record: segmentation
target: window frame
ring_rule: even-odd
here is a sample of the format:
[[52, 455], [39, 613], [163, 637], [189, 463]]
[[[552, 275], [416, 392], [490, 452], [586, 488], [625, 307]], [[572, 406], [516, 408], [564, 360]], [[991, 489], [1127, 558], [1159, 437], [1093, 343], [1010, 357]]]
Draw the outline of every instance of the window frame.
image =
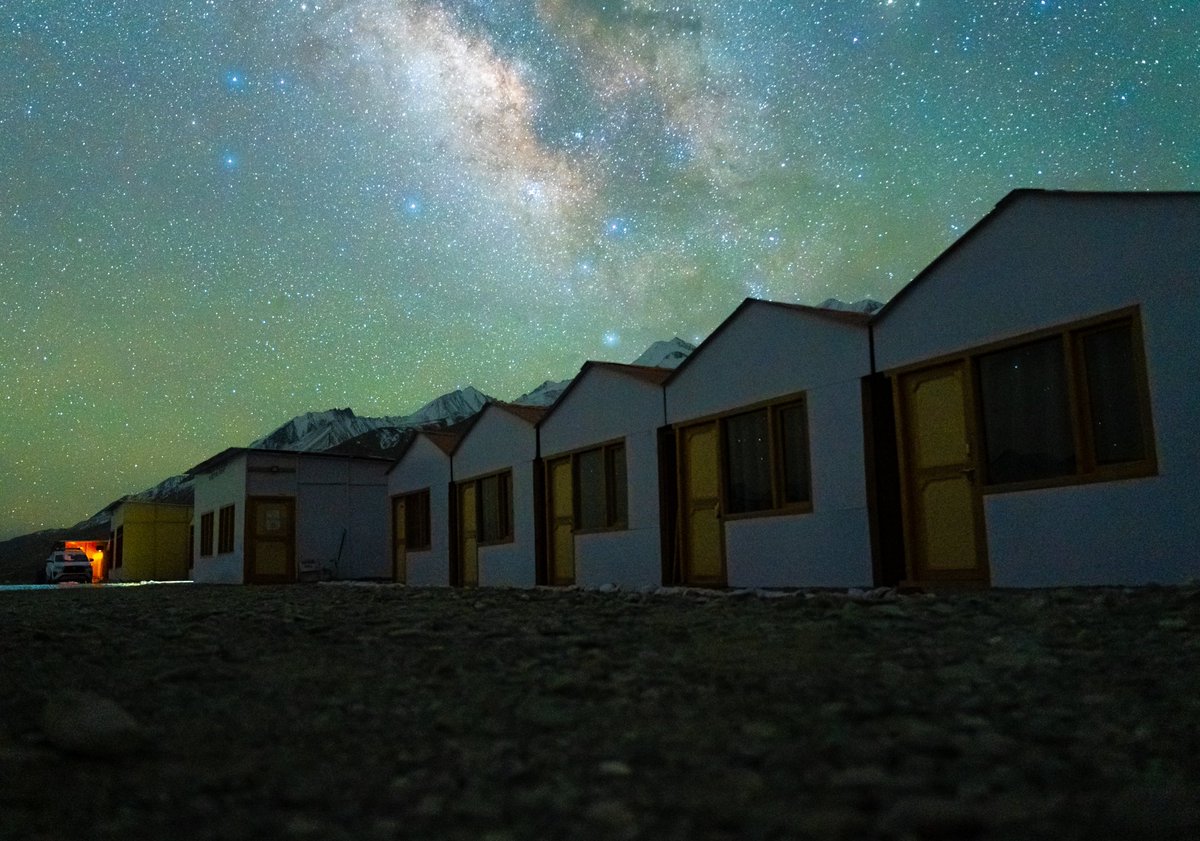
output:
[[[952, 362], [966, 364], [971, 389], [969, 422], [974, 424], [979, 445], [977, 491], [985, 495], [1083, 485], [1158, 475], [1157, 447], [1140, 306], [1134, 305], [1036, 330], [890, 369], [884, 372], [893, 382], [902, 374]], [[980, 356], [1056, 336], [1060, 337], [1065, 357], [1069, 416], [1075, 448], [1076, 468], [1074, 473], [1032, 480], [990, 483], [987, 474], [987, 446], [978, 360]], [[1090, 418], [1080, 401], [1087, 401], [1086, 364], [1082, 357], [1082, 336], [1123, 324], [1129, 324], [1134, 381], [1145, 453], [1142, 460], [1097, 466], [1091, 439]]]
[[[459, 485], [470, 484], [475, 485], [476, 543], [478, 547], [501, 545], [515, 542], [515, 531], [513, 493], [513, 469], [507, 468], [502, 470], [492, 472], [464, 481]], [[502, 489], [506, 504], [501, 506], [501, 512], [507, 531], [500, 536], [493, 539], [486, 539], [484, 535], [484, 483], [493, 478], [498, 479], [498, 487]]]
[[[398, 494], [392, 496], [392, 509], [394, 513], [396, 501], [403, 500], [405, 507], [405, 536], [404, 547], [406, 552], [429, 551], [432, 547], [432, 528], [430, 504], [431, 500], [430, 487]], [[423, 537], [424, 541], [418, 544], [413, 542], [414, 538], [413, 531], [410, 527], [410, 510], [418, 510], [413, 507], [413, 501], [420, 502], [418, 508], [422, 511], [421, 526], [423, 534], [416, 535]]]
[[235, 520], [236, 504], [230, 504], [219, 508], [218, 515], [216, 554], [228, 554], [234, 552], [235, 542]]
[[[629, 514], [628, 449], [624, 437], [577, 450], [557, 454], [548, 460], [564, 457], [571, 457], [572, 510], [572, 534], [589, 534], [629, 530]], [[581, 457], [599, 452], [601, 463], [601, 474], [603, 482], [602, 495], [604, 502], [604, 525], [585, 528], [581, 527], [581, 502], [579, 461]], [[619, 518], [618, 513], [614, 452], [621, 450], [625, 466], [625, 498], [624, 519]]]
[[[812, 513], [813, 501], [811, 426], [809, 419], [807, 392], [797, 393], [739, 408], [735, 411], [724, 413], [716, 418], [718, 422], [719, 466], [722, 520], [738, 520], [760, 517]], [[772, 505], [768, 508], [736, 512], [729, 511], [728, 462], [729, 453], [726, 426], [729, 419], [765, 410], [767, 418], [768, 457]], [[783, 411], [792, 408], [800, 408], [804, 422], [804, 436], [807, 500], [792, 502], [786, 500], [786, 482], [784, 452], [783, 427], [780, 416]]]
[[[813, 513], [814, 488], [812, 465], [812, 440], [808, 392], [800, 391], [737, 407], [732, 410], [689, 419], [673, 425], [676, 441], [680, 441], [683, 429], [716, 422], [718, 439], [718, 490], [720, 502], [720, 520], [732, 521], [765, 517], [799, 515]], [[725, 420], [755, 412], [767, 409], [770, 470], [772, 489], [772, 508], [733, 513], [729, 512], [728, 465], [728, 446]], [[785, 410], [797, 406], [801, 409], [804, 420], [804, 436], [807, 500], [787, 503], [784, 498], [786, 489], [782, 426], [778, 416]]]
[[208, 511], [201, 515], [199, 556], [203, 558], [212, 557], [214, 554], [214, 523], [215, 511]]

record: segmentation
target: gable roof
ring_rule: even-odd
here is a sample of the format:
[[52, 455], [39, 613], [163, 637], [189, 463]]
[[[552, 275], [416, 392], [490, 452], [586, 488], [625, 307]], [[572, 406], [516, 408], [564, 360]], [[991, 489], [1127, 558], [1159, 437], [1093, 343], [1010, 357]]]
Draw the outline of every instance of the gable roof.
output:
[[[536, 425], [547, 412], [546, 407], [529, 406], [501, 401], [494, 401], [484, 408], [493, 407], [505, 411], [515, 416], [527, 424]], [[479, 414], [483, 414], [482, 410]]]
[[579, 372], [548, 409], [539, 423], [541, 425], [565, 403], [567, 397], [583, 379], [588, 372], [594, 369], [609, 371], [660, 387], [673, 373], [672, 369], [592, 360], [588, 360], [584, 363]]
[[350, 455], [317, 451], [278, 450], [258, 448], [237, 447], [231, 447], [218, 453], [186, 471], [186, 475], [193, 476], [209, 472], [243, 454], [285, 455], [309, 458], [319, 458], [374, 462], [391, 463], [393, 459], [377, 456]]
[[775, 308], [793, 313], [799, 316], [812, 317], [853, 327], [866, 329], [872, 321], [871, 316], [855, 311], [835, 310], [799, 304], [772, 301], [748, 297], [706, 337], [694, 351], [664, 380], [664, 385], [672, 382], [680, 372], [686, 369], [712, 345], [717, 337], [745, 311], [756, 306], [763, 306]]
[[1125, 201], [1134, 202], [1149, 198], [1176, 197], [1188, 197], [1200, 199], [1200, 191], [1105, 191], [1049, 190], [1034, 188], [1018, 188], [1009, 192], [984, 216], [944, 250], [899, 291], [878, 311], [870, 318], [873, 324], [887, 317], [908, 294], [953, 255], [972, 244], [1001, 216], [1011, 211], [1013, 206], [1026, 201], [1055, 202], [1065, 199], [1069, 200], [1090, 199], [1101, 201]]

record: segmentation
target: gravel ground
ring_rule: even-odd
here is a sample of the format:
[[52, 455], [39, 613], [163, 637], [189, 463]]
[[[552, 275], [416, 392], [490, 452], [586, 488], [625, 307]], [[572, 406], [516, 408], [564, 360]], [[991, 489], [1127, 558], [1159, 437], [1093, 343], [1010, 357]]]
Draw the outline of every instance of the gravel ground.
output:
[[163, 585], [127, 588], [83, 587], [0, 593], [0, 837], [30, 839], [503, 839], [1013, 838], [1195, 838], [1200, 829], [1200, 588], [1093, 589], [960, 595], [620, 593], [569, 591], [437, 591], [388, 586], [219, 587]]

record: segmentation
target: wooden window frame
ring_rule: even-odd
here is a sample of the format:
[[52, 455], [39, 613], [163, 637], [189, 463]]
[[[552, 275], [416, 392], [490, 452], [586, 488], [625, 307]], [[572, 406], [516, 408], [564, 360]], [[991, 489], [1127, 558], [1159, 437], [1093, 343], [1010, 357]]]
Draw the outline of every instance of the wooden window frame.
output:
[[200, 538], [200, 549], [199, 553], [200, 557], [212, 557], [214, 553], [214, 512], [210, 511], [201, 515]]
[[[980, 476], [978, 487], [981, 494], [986, 495], [1083, 485], [1158, 475], [1157, 445], [1153, 422], [1140, 307], [1135, 305], [1033, 331], [895, 368], [885, 372], [891, 379], [908, 372], [950, 362], [962, 362], [967, 365], [972, 392], [971, 403], [975, 427], [978, 431]], [[1059, 337], [1066, 368], [1067, 400], [1076, 458], [1075, 473], [1033, 480], [990, 484], [987, 474], [987, 448], [978, 360], [987, 354], [1054, 337]], [[1091, 434], [1085, 366], [1080, 338], [1090, 333], [1120, 325], [1129, 324], [1134, 373], [1145, 454], [1142, 460], [1102, 466], [1096, 464]]]
[[[515, 532], [513, 490], [513, 472], [510, 468], [482, 475], [463, 482], [458, 485], [471, 484], [475, 485], [476, 541], [477, 547], [483, 547], [509, 544], [515, 542]], [[489, 540], [484, 540], [484, 500], [483, 483], [491, 478], [500, 478], [499, 487], [503, 488], [506, 505], [502, 506], [505, 515], [507, 532], [498, 538]]]
[[[807, 391], [801, 391], [738, 407], [732, 410], [687, 420], [674, 425], [677, 438], [682, 430], [690, 427], [716, 422], [718, 433], [718, 489], [720, 497], [720, 517], [724, 522], [767, 517], [813, 513], [812, 443]], [[767, 409], [770, 472], [772, 487], [772, 508], [729, 514], [729, 494], [727, 484], [727, 464], [728, 452], [725, 421], [729, 419]], [[802, 409], [805, 427], [804, 443], [806, 452], [808, 500], [789, 503], [784, 501], [785, 478], [784, 473], [782, 431], [779, 415], [782, 411], [798, 405]]]
[[235, 516], [236, 508], [235, 503], [219, 508], [218, 517], [217, 544], [216, 554], [227, 554], [234, 552], [235, 538]]
[[[760, 517], [810, 513], [813, 509], [812, 496], [811, 440], [806, 393], [802, 393], [741, 408], [720, 416], [718, 426], [721, 508], [724, 520], [733, 521]], [[767, 415], [768, 458], [770, 469], [772, 506], [768, 508], [734, 513], [729, 511], [729, 498], [727, 470], [728, 449], [726, 420], [764, 410]], [[787, 503], [784, 498], [785, 486], [782, 427], [780, 416], [782, 410], [797, 407], [803, 410], [807, 469], [808, 500]]]
[[[572, 508], [572, 534], [589, 534], [628, 530], [628, 451], [624, 438], [571, 452]], [[599, 452], [602, 464], [603, 494], [605, 508], [604, 517], [605, 525], [589, 528], [578, 527], [581, 521], [580, 506], [581, 501], [579, 460], [582, 456]], [[617, 518], [615, 478], [615, 464], [614, 453], [620, 449], [625, 460], [626, 472], [626, 484], [625, 489], [626, 501], [624, 521]]]
[[[422, 551], [429, 551], [432, 547], [432, 526], [430, 504], [431, 498], [430, 487], [418, 490], [395, 495], [391, 504], [394, 512], [396, 500], [403, 500], [405, 505], [405, 513], [406, 519], [414, 502], [418, 503], [419, 509], [423, 512], [422, 523], [423, 534], [414, 535], [413, 530], [409, 528], [407, 518], [405, 525], [405, 550], [409, 552]], [[424, 537], [423, 541], [419, 543], [414, 543], [415, 537]]]

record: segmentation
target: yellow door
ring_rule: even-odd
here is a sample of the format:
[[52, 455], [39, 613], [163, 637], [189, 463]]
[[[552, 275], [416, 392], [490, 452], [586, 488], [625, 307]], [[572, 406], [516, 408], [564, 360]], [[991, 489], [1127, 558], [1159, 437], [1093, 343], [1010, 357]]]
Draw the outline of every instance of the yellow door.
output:
[[976, 481], [977, 455], [969, 397], [968, 369], [964, 362], [954, 362], [903, 375], [899, 379], [900, 442], [905, 483], [904, 504], [908, 575], [916, 583], [947, 583], [988, 586], [989, 578], [984, 541], [982, 507]]
[[295, 580], [294, 545], [294, 498], [277, 498], [247, 497], [247, 503], [244, 578], [247, 583], [275, 583]]
[[396, 582], [406, 583], [406, 505], [404, 497], [395, 497], [393, 501], [393, 577]]
[[476, 500], [476, 487], [474, 482], [468, 482], [459, 486], [459, 560], [460, 582], [462, 586], [478, 586], [478, 547], [477, 530], [478, 526]]
[[687, 584], [724, 586], [726, 582], [723, 560], [723, 535], [719, 509], [720, 499], [718, 428], [716, 421], [682, 429], [681, 437], [681, 508], [683, 582]]
[[548, 464], [549, 492], [547, 502], [550, 533], [550, 554], [548, 576], [548, 583], [552, 585], [572, 585], [575, 581], [573, 518], [573, 505], [571, 457], [552, 460]]

